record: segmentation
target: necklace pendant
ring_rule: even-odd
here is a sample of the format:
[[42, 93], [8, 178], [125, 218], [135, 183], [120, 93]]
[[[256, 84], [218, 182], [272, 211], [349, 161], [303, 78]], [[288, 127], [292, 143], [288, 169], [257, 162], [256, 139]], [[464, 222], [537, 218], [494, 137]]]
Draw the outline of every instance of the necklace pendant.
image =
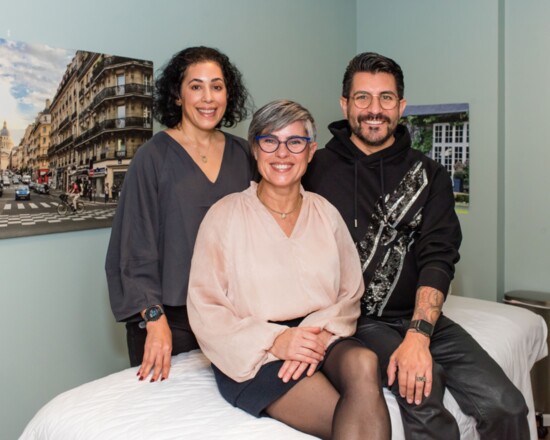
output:
[[285, 213], [281, 213], [281, 217], [282, 219], [286, 219], [287, 214]]
[[201, 159], [203, 163], [207, 163], [208, 161], [208, 160], [207, 156], [203, 155], [201, 155]]

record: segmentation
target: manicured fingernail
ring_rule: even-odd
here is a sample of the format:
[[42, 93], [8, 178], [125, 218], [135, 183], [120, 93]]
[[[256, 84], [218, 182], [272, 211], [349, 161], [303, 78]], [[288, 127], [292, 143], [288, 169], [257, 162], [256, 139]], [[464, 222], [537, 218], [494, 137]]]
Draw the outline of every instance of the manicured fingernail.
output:
[[136, 375], [136, 376], [140, 376], [140, 372], [138, 371]]
[[140, 381], [143, 381], [144, 379], [143, 375], [142, 377], [141, 375], [139, 378]]
[[420, 400], [416, 400], [415, 403], [417, 405], [418, 405], [422, 402]]
[[167, 378], [163, 377], [162, 376], [161, 381], [163, 381]]
[[151, 383], [155, 382], [155, 379], [152, 378], [150, 381]]

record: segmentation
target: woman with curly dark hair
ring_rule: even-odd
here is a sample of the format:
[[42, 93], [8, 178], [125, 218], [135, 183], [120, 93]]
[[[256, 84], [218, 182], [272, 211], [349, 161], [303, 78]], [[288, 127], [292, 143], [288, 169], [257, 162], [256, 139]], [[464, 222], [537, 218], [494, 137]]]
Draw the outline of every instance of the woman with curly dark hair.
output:
[[154, 97], [153, 112], [155, 118], [166, 127], [173, 128], [182, 121], [182, 106], [178, 102], [181, 91], [181, 85], [188, 66], [203, 62], [213, 62], [221, 69], [226, 87], [227, 101], [225, 113], [216, 127], [233, 127], [248, 116], [248, 93], [243, 84], [241, 73], [229, 60], [227, 56], [215, 49], [204, 47], [196, 47], [183, 50], [172, 57], [157, 80]]
[[224, 54], [215, 49], [201, 46], [188, 48], [176, 53], [163, 68], [155, 83], [153, 115], [166, 129], [156, 134], [136, 152], [126, 175], [113, 225], [106, 261], [106, 269], [111, 305], [116, 320], [126, 323], [128, 346], [131, 366], [140, 366], [138, 374], [140, 381], [151, 375], [151, 382], [168, 378], [172, 355], [199, 348], [188, 321], [186, 303], [191, 257], [199, 225], [210, 206], [225, 195], [243, 190], [249, 186], [252, 176], [251, 160], [247, 141], [223, 131], [219, 127], [232, 127], [247, 117], [249, 96], [239, 71]]

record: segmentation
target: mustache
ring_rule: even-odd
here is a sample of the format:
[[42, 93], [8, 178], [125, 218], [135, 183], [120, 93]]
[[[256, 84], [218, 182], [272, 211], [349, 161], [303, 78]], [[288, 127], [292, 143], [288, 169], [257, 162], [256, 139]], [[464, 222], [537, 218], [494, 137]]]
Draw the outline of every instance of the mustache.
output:
[[359, 123], [369, 121], [374, 121], [379, 120], [389, 123], [387, 124], [391, 123], [391, 122], [390, 118], [385, 115], [381, 113], [376, 114], [374, 113], [370, 113], [359, 115], [357, 119]]

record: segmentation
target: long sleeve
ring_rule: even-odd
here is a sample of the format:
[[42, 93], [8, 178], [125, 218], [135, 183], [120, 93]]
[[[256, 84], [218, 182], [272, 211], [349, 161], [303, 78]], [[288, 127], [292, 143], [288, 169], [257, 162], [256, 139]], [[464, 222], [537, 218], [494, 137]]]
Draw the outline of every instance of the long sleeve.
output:
[[334, 207], [321, 197], [305, 192], [301, 212], [291, 237], [287, 237], [267, 210], [256, 198], [256, 184], [252, 183], [247, 191], [227, 197], [211, 208], [201, 225], [193, 257], [187, 304], [190, 322], [205, 355], [224, 373], [239, 382], [252, 378], [263, 364], [276, 359], [268, 352], [277, 336], [287, 328], [275, 323], [303, 317], [302, 325], [320, 326], [341, 337], [353, 334], [359, 311], [359, 299], [363, 290], [362, 277], [358, 255], [343, 221]]
[[454, 275], [455, 264], [459, 261], [459, 249], [462, 238], [460, 224], [454, 208], [454, 199], [450, 180], [445, 170], [439, 168], [434, 175], [434, 181], [431, 185], [428, 199], [423, 209], [423, 220], [416, 248], [416, 254], [419, 273], [417, 286], [429, 286], [437, 289], [446, 295]]
[[119, 321], [127, 319], [150, 305], [162, 303], [162, 293], [159, 262], [159, 212], [157, 190], [158, 172], [149, 157], [145, 157], [144, 150], [138, 150], [126, 175], [113, 225], [105, 264], [111, 305], [115, 318]]

